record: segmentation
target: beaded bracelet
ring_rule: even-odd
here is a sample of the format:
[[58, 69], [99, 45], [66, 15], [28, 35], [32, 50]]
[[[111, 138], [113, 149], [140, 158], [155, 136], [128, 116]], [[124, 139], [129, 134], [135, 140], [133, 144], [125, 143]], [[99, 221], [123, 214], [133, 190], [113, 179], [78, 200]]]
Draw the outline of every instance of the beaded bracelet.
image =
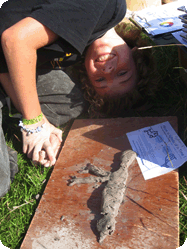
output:
[[22, 121], [24, 125], [30, 125], [40, 122], [43, 118], [43, 113], [41, 113], [41, 114], [36, 117], [37, 118], [29, 119], [30, 120], [23, 118], [22, 117]]
[[25, 127], [22, 121], [20, 119], [18, 126], [22, 127], [21, 128], [21, 131], [23, 131], [27, 132], [27, 135], [34, 134], [32, 133], [37, 133], [41, 132], [43, 128], [44, 128], [46, 124], [45, 123], [40, 126], [39, 126], [35, 129], [30, 129]]

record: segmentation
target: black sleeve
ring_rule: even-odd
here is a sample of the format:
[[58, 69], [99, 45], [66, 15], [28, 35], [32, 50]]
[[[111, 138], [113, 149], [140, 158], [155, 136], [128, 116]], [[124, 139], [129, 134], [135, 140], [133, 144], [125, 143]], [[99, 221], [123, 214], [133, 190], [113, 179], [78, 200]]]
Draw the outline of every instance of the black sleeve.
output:
[[81, 53], [82, 53], [88, 42], [90, 37], [102, 14], [109, 0], [78, 0], [80, 1], [74, 0], [57, 0], [59, 1], [52, 0], [48, 0], [47, 3], [39, 5], [34, 7], [31, 14], [29, 15], [43, 24], [55, 33], [62, 37]]
[[[96, 39], [101, 36], [123, 19], [126, 11], [126, 4], [125, 0], [10, 0], [5, 2], [0, 10], [0, 36], [4, 30], [5, 30], [24, 18], [31, 17], [35, 19], [47, 27], [61, 37], [53, 43], [38, 50], [38, 57], [42, 64], [48, 61], [52, 58], [57, 57], [57, 53], [59, 53], [59, 57], [63, 57], [64, 54], [68, 53], [77, 54], [78, 58], [80, 54], [82, 54], [86, 47], [92, 43]], [[0, 52], [2, 56], [0, 56], [1, 62], [5, 63], [4, 56], [0, 45]], [[3, 70], [7, 70], [7, 66]]]

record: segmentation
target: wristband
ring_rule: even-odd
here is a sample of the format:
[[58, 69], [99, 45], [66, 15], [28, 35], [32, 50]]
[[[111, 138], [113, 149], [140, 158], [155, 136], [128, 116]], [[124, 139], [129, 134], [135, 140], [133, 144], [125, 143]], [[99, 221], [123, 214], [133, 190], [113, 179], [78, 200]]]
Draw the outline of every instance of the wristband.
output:
[[25, 127], [22, 121], [20, 119], [18, 126], [22, 127], [21, 128], [22, 133], [23, 131], [27, 132], [27, 136], [34, 133], [38, 133], [42, 131], [42, 130], [45, 126], [45, 123], [40, 126], [39, 126], [35, 129], [30, 129]]
[[35, 118], [31, 119], [27, 120], [29, 119], [26, 119], [22, 118], [22, 123], [25, 125], [30, 125], [40, 122], [43, 118], [43, 113], [40, 114], [40, 115]]

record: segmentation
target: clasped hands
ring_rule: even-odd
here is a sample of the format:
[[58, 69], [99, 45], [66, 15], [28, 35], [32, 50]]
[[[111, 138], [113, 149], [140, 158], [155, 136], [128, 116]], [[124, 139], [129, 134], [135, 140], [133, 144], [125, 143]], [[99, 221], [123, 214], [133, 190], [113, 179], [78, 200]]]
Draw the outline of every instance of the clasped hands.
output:
[[35, 124], [31, 125], [27, 125], [26, 127], [30, 129], [35, 129], [45, 123], [44, 128], [42, 128], [40, 132], [39, 132], [31, 134], [26, 133], [28, 132], [22, 131], [23, 145], [23, 153], [24, 153], [28, 154], [27, 155], [29, 159], [30, 157], [35, 164], [40, 163], [46, 167], [52, 166], [54, 165], [56, 161], [56, 157], [59, 151], [61, 143], [62, 143], [62, 131], [51, 124], [50, 124], [48, 120], [44, 117], [43, 120]]

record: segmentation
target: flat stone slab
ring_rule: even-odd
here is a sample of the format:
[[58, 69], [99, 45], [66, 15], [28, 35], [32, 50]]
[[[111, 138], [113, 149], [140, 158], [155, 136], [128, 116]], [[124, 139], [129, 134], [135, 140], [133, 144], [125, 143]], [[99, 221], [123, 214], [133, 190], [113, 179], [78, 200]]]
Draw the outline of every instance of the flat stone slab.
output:
[[128, 249], [132, 248], [145, 249], [159, 248], [170, 249], [176, 249], [179, 245], [179, 196], [178, 171], [173, 171], [162, 176], [145, 181], [136, 160], [129, 168], [129, 174], [124, 201], [120, 207], [119, 213], [116, 219], [116, 229], [114, 233], [106, 238], [102, 244], [99, 244], [97, 239], [98, 235], [96, 228], [96, 223], [99, 216], [101, 203], [101, 194], [105, 184], [85, 184], [68, 186], [68, 181], [73, 175], [84, 177], [89, 175], [87, 174], [80, 175], [77, 171], [85, 167], [88, 162], [107, 170], [116, 170], [119, 166], [122, 151], [132, 149], [125, 133], [138, 129], [167, 121], [169, 121], [173, 128], [177, 131], [177, 117], [137, 117], [135, 118], [99, 119], [75, 120], [66, 140], [57, 162], [49, 180], [45, 190], [25, 238], [20, 249], [72, 249], [76, 248], [83, 249]]

